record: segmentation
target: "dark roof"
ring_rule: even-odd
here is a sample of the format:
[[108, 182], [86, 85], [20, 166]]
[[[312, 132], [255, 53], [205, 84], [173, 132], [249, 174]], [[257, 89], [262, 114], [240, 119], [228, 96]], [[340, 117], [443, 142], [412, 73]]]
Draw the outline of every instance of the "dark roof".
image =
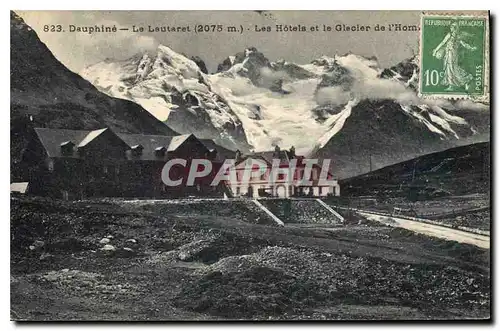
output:
[[142, 152], [138, 159], [145, 160], [154, 160], [163, 159], [163, 156], [160, 156], [155, 152], [157, 147], [164, 147], [168, 148], [174, 136], [148, 135], [134, 134], [130, 134], [118, 133], [117, 135], [131, 148], [134, 146], [140, 145], [143, 147]]
[[219, 146], [215, 144], [215, 142], [213, 140], [209, 139], [198, 139], [210, 150], [208, 151], [213, 151], [214, 149], [218, 149]]
[[104, 129], [94, 130], [90, 131], [85, 137], [82, 141], [79, 142], [78, 147], [84, 147], [91, 142], [100, 135], [107, 130], [109, 129], [107, 128], [102, 128]]
[[234, 159], [235, 157], [235, 151], [228, 149], [216, 144], [212, 139], [200, 139], [200, 140], [210, 151], [217, 150], [217, 160]]
[[89, 135], [93, 130], [75, 130], [57, 129], [39, 128], [35, 128], [35, 131], [39, 139], [46, 151], [49, 157], [65, 157], [78, 158], [78, 154], [67, 155], [61, 155], [61, 145], [62, 143], [70, 141], [77, 145], [82, 141], [83, 141], [85, 137]]
[[[270, 164], [272, 165], [273, 161], [275, 157], [275, 151], [265, 151], [263, 152], [258, 152], [248, 155], [248, 157], [261, 158], [265, 160]], [[277, 156], [281, 161], [280, 164], [286, 164], [288, 163], [290, 159], [289, 158], [288, 151], [284, 150], [280, 150]]]
[[[78, 152], [66, 155], [61, 154], [61, 144], [70, 142], [79, 147], [85, 146], [104, 132], [111, 129], [104, 128], [97, 130], [73, 130], [61, 129], [35, 128], [35, 131], [39, 138], [49, 157], [60, 157], [79, 158]], [[163, 146], [167, 153], [175, 151], [180, 146], [191, 136], [197, 139], [194, 135], [188, 134], [175, 136], [153, 135], [136, 134], [116, 133], [116, 136], [120, 139], [131, 149], [136, 146], [142, 146], [142, 153], [134, 158], [144, 160], [159, 160], [163, 159], [163, 155], [159, 154], [158, 152]], [[212, 139], [200, 139], [201, 143], [209, 150], [217, 150], [218, 159], [233, 158], [234, 152], [217, 145]]]

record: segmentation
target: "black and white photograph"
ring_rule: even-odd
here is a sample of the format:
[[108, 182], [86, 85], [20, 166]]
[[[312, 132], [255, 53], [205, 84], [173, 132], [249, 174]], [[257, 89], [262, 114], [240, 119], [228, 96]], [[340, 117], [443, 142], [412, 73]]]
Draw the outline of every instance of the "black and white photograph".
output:
[[136, 10], [87, 11], [10, 10], [10, 320], [16, 322], [149, 321], [462, 321], [487, 322], [492, 320], [491, 212], [490, 11], [286, 10]]

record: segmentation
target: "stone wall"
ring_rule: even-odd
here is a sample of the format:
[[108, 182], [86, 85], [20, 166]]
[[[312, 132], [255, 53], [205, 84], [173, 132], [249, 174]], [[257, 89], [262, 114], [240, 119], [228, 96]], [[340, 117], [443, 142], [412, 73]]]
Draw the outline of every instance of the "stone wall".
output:
[[329, 211], [321, 205], [314, 199], [308, 200], [280, 199], [261, 199], [259, 201], [285, 223], [320, 224], [337, 224], [338, 222], [337, 218]]

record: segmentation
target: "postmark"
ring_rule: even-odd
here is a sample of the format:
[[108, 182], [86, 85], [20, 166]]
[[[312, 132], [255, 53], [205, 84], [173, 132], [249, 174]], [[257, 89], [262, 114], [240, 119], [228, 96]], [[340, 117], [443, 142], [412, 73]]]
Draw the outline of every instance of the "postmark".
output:
[[489, 101], [489, 23], [488, 16], [484, 15], [479, 16], [452, 14], [433, 14], [423, 13], [421, 17], [420, 42], [420, 69], [419, 94], [423, 97], [457, 99], [471, 99], [479, 101]]

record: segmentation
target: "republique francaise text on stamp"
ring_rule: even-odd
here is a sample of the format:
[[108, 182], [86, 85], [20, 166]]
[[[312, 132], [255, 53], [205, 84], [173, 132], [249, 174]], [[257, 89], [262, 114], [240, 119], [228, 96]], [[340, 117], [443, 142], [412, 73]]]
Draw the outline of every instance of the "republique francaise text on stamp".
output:
[[454, 99], [473, 99], [478, 101], [483, 100], [487, 101], [489, 97], [489, 67], [488, 56], [489, 42], [488, 37], [489, 21], [487, 16], [455, 15], [423, 14], [421, 19], [420, 40], [420, 59], [421, 63], [419, 92], [422, 97], [438, 97]]

